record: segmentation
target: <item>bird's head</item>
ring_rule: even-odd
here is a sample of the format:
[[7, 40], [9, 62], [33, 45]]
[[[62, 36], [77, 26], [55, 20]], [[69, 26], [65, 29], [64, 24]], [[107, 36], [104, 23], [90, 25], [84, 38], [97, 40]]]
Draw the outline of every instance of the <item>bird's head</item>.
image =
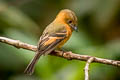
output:
[[77, 18], [74, 12], [68, 9], [63, 9], [65, 10], [61, 10], [57, 16], [56, 19], [62, 21], [70, 26], [73, 30], [77, 31]]

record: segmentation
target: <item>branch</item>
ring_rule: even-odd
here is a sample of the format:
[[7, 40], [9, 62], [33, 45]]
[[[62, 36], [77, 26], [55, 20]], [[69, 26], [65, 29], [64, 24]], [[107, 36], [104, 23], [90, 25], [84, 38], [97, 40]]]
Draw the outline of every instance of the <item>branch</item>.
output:
[[89, 58], [86, 64], [84, 69], [85, 73], [85, 80], [89, 80], [89, 67], [90, 63], [94, 60], [94, 57], [90, 57], [92, 58]]
[[[67, 59], [73, 60], [88, 61], [88, 59], [89, 59], [94, 56], [82, 55], [73, 53], [69, 51], [70, 52], [64, 52], [63, 54], [63, 51], [60, 51], [56, 50], [50, 53], [52, 54], [49, 55], [52, 55], [60, 57]], [[0, 37], [0, 42], [8, 44], [13, 46], [17, 48], [21, 48], [33, 51], [35, 52], [37, 49], [37, 47], [26, 43], [21, 42], [21, 41], [9, 39], [10, 38]], [[116, 66], [119, 66], [120, 68], [120, 61], [118, 61], [107, 59], [100, 58], [94, 57], [94, 58], [93, 62], [105, 64]]]

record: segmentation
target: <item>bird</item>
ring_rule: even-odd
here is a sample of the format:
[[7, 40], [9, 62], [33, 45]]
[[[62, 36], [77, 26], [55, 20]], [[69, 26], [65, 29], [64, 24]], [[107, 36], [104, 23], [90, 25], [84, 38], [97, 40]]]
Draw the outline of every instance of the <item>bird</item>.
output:
[[24, 72], [25, 74], [32, 75], [34, 71], [35, 65], [38, 61], [41, 55], [45, 55], [50, 54], [53, 50], [57, 49], [61, 49], [64, 44], [68, 41], [72, 34], [72, 33], [74, 30], [77, 31], [77, 18], [75, 14], [72, 10], [68, 9], [62, 9], [58, 14], [54, 20], [45, 28], [38, 42], [37, 49], [37, 50], [34, 57], [31, 61], [27, 67]]

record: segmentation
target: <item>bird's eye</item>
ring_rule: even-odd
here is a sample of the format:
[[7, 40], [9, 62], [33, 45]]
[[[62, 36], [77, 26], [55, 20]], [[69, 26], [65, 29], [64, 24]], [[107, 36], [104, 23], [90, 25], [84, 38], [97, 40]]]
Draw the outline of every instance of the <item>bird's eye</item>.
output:
[[68, 20], [68, 23], [72, 23], [71, 19], [69, 22]]

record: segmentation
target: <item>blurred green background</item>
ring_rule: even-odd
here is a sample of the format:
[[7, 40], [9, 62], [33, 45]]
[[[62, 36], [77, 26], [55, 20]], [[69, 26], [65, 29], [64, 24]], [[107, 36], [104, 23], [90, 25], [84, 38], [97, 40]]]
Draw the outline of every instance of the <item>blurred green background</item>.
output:
[[[53, 21], [59, 11], [66, 8], [73, 10], [76, 14], [78, 18], [78, 22], [79, 32], [74, 32], [72, 36], [68, 42], [64, 45], [65, 50], [80, 54], [84, 54], [103, 58], [107, 58], [116, 60], [120, 60], [120, 0], [0, 0], [0, 36], [4, 36], [10, 38], [22, 41], [30, 44], [37, 45], [37, 42], [42, 32], [47, 25]], [[23, 49], [16, 49], [16, 48], [6, 44], [2, 43], [0, 43], [0, 80], [84, 80], [84, 73], [83, 69], [85, 65], [85, 62], [81, 61], [71, 60], [73, 61], [65, 60], [65, 59], [53, 56], [42, 56], [39, 61], [37, 65], [36, 64], [35, 73], [31, 76], [27, 76], [23, 74], [24, 70], [34, 55], [34, 52], [25, 50]], [[92, 63], [90, 69], [90, 80], [120, 80], [120, 68], [114, 66], [96, 63]]]

